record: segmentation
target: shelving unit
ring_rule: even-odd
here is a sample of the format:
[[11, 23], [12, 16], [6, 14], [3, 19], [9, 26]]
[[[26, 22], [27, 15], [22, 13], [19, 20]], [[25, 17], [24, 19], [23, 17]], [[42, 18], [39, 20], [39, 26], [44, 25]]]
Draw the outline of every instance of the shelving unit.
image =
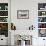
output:
[[[39, 37], [46, 37], [46, 3], [38, 3], [38, 25]], [[43, 34], [43, 32], [44, 32], [44, 33]]]
[[8, 3], [0, 3], [0, 35], [5, 35], [5, 37], [8, 37]]

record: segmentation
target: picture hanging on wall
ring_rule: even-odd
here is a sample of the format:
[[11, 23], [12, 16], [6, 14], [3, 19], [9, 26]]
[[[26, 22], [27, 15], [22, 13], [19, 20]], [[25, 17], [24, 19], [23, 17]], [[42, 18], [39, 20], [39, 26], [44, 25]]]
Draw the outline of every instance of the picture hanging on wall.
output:
[[17, 19], [29, 19], [29, 10], [17, 10]]

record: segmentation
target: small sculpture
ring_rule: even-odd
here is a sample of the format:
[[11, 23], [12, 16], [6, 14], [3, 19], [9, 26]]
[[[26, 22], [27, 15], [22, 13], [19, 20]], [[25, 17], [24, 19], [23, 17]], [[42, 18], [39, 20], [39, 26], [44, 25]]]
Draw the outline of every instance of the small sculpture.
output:
[[35, 27], [33, 25], [29, 27], [29, 30], [34, 30]]
[[13, 25], [13, 23], [11, 23], [11, 30], [16, 30], [16, 26]]

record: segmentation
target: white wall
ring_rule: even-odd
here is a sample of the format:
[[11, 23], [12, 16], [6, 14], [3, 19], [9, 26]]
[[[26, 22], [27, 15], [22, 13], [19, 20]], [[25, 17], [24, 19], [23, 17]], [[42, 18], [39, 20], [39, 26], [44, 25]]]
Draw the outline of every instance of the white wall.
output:
[[[11, 22], [15, 24], [17, 29], [16, 31], [18, 30], [27, 30], [29, 26], [31, 26], [33, 24], [35, 26], [35, 32], [37, 33], [34, 36], [36, 36], [37, 35], [38, 36], [38, 30], [37, 30], [37, 27], [38, 27], [38, 21], [37, 20], [38, 19], [37, 16], [38, 16], [38, 3], [46, 3], [46, 0], [11, 0]], [[23, 10], [23, 9], [29, 10], [29, 19], [17, 19], [17, 10]], [[33, 46], [41, 46], [41, 45], [38, 45], [42, 43], [43, 44], [43, 40], [41, 40], [42, 38], [38, 38], [37, 36], [36, 38], [33, 38]], [[40, 43], [38, 44], [38, 43]], [[19, 32], [19, 31], [18, 31]], [[33, 33], [34, 34], [34, 33]], [[37, 39], [37, 40], [36, 40]]]
[[[33, 24], [34, 26], [36, 22], [37, 24], [37, 2], [29, 0], [12, 0], [11, 3], [11, 16], [12, 14], [11, 21], [12, 19], [11, 23], [12, 21], [16, 26], [17, 30], [27, 30], [29, 27], [30, 26]], [[29, 19], [17, 19], [17, 10], [25, 10], [23, 9], [28, 10], [29, 10]]]
[[[37, 24], [39, 22], [37, 21], [38, 19], [37, 20], [38, 10], [37, 12], [38, 8], [38, 3], [41, 3], [39, 2], [44, 3], [46, 2], [46, 0], [11, 0], [11, 22], [15, 24], [13, 25], [15, 25], [17, 30], [25, 30], [29, 29], [29, 26], [34, 25], [36, 30], [38, 26]], [[29, 10], [29, 19], [17, 19], [17, 10], [25, 10], [23, 9], [28, 10]]]

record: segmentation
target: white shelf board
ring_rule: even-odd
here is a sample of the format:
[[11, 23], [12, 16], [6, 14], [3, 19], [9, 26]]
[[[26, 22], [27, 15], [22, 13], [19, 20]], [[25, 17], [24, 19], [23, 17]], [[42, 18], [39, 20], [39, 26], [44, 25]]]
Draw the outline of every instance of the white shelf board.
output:
[[46, 15], [42, 16], [37, 16], [40, 17], [46, 17]]
[[9, 23], [7, 22], [0, 22], [1, 23]]
[[7, 16], [0, 16], [1, 17], [9, 17]]
[[40, 29], [46, 29], [46, 28], [37, 28]]
[[8, 3], [8, 0], [0, 0], [0, 3]]
[[7, 10], [0, 10], [1, 11], [9, 11]]
[[37, 10], [40, 11], [46, 11], [46, 10]]
[[46, 23], [46, 22], [37, 22], [40, 23]]

